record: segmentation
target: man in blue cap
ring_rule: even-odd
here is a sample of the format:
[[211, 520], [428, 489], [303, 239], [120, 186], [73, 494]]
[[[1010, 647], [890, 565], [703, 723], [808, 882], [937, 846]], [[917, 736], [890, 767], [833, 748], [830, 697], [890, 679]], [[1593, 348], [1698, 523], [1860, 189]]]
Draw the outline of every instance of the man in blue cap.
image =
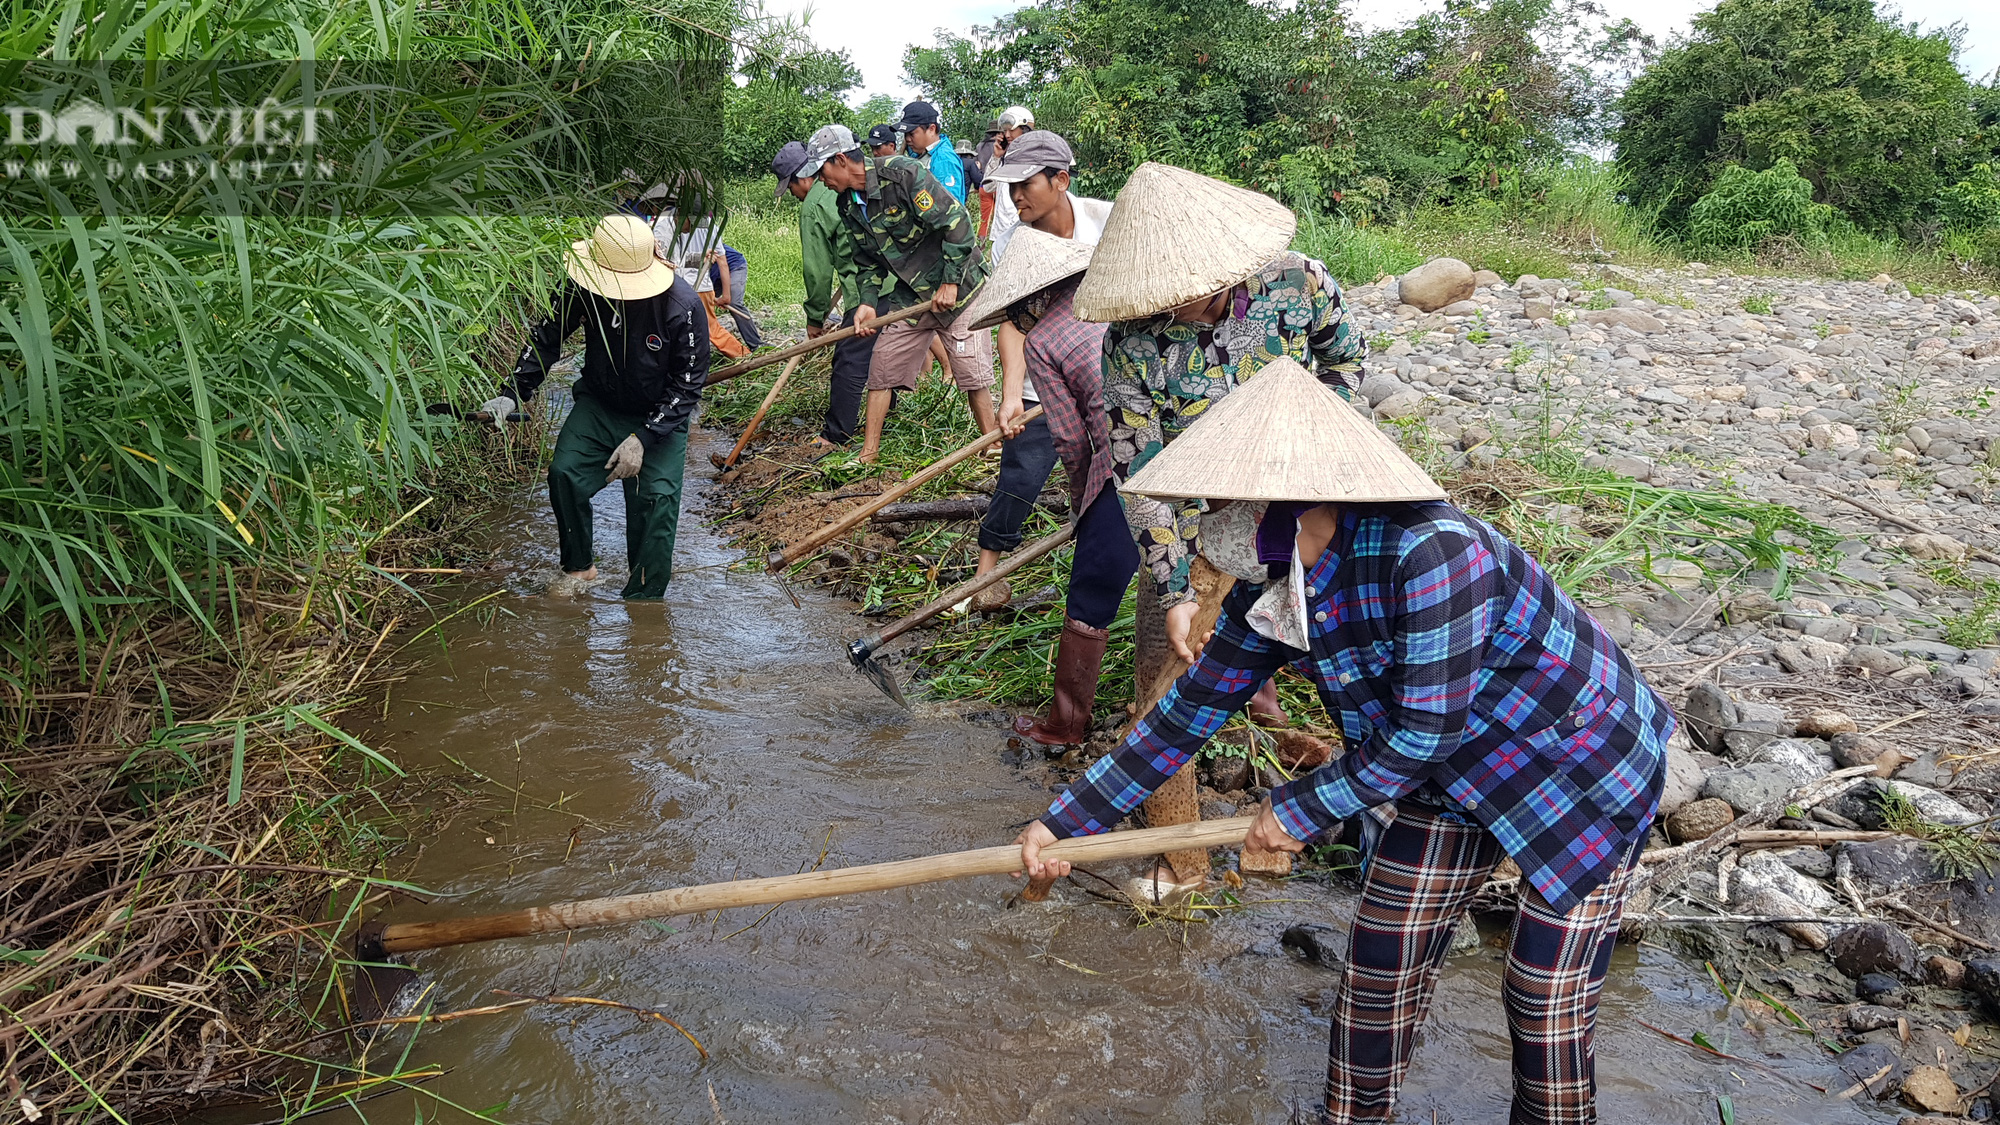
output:
[[942, 133], [939, 113], [931, 103], [919, 99], [905, 106], [902, 115], [907, 150], [911, 156], [925, 163], [932, 175], [962, 204], [966, 201], [967, 181], [962, 160], [955, 150], [950, 137]]

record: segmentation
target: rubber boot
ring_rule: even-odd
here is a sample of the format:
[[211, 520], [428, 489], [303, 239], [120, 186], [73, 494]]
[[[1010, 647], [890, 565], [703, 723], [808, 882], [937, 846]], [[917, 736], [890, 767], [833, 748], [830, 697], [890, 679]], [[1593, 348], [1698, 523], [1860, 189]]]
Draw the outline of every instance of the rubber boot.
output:
[[1249, 718], [1258, 725], [1270, 727], [1283, 727], [1289, 725], [1289, 716], [1278, 701], [1275, 677], [1269, 681], [1254, 695], [1247, 707]]
[[1047, 717], [1039, 720], [1027, 715], [1018, 716], [1012, 725], [1016, 733], [1043, 745], [1058, 746], [1080, 743], [1088, 733], [1093, 705], [1108, 638], [1108, 630], [1094, 628], [1073, 619], [1067, 619], [1059, 643], [1055, 665], [1054, 697]]

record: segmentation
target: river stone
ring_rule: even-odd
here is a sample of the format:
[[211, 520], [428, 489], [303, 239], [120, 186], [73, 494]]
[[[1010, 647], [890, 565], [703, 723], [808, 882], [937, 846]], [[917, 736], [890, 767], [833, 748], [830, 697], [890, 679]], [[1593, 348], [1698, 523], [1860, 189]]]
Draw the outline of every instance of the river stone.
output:
[[1762, 888], [1769, 888], [1803, 905], [1806, 913], [1823, 913], [1836, 908], [1837, 904], [1833, 895], [1823, 884], [1797, 871], [1767, 849], [1748, 853], [1739, 865], [1736, 874], [1736, 885], [1747, 891]]
[[1844, 842], [1835, 846], [1836, 870], [1847, 870], [1866, 890], [1876, 893], [1886, 893], [1935, 881], [1938, 877], [1919, 840], [1905, 838]]
[[1474, 272], [1474, 282], [1477, 287], [1504, 287], [1506, 283], [1501, 274], [1488, 269], [1481, 269]]
[[1855, 991], [1858, 996], [1867, 1003], [1896, 1008], [1907, 1007], [1910, 999], [1906, 986], [1897, 977], [1882, 973], [1867, 973], [1858, 978]]
[[1965, 544], [1944, 535], [1920, 533], [1904, 537], [1899, 546], [1914, 558], [1929, 560], [1962, 561], [1967, 557], [1968, 549]]
[[1448, 304], [1437, 310], [1440, 315], [1451, 317], [1469, 317], [1477, 314], [1482, 307], [1471, 300], [1460, 300]]
[[1231, 755], [1219, 755], [1210, 761], [1209, 766], [1212, 787], [1218, 792], [1227, 793], [1242, 790], [1249, 784], [1252, 776], [1251, 761], [1246, 757]]
[[1737, 704], [1721, 687], [1704, 680], [1691, 687], [1681, 711], [1681, 717], [1696, 748], [1717, 754], [1723, 750], [1722, 733], [1736, 724], [1738, 712]]
[[[1850, 1009], [1845, 1016], [1845, 1024], [1851, 1032], [1862, 1033], [1895, 1026], [1902, 1014], [1894, 1009], [1874, 1004], [1860, 1004]], [[1877, 1064], [1876, 1068], [1855, 1076], [1856, 1081], [1862, 1081], [1873, 1075], [1883, 1064]]]
[[[1868, 1093], [1872, 1096], [1879, 1097], [1891, 1090], [1899, 1088], [1907, 1069], [1902, 1057], [1891, 1047], [1885, 1044], [1871, 1042], [1862, 1044], [1840, 1054], [1836, 1061], [1841, 1070], [1857, 1083], [1868, 1082], [1885, 1067], [1890, 1068], [1888, 1073], [1870, 1083]], [[1893, 1011], [1891, 1020], [1880, 1027], [1893, 1027], [1895, 1023]]]
[[1671, 839], [1678, 844], [1706, 838], [1728, 826], [1736, 817], [1728, 802], [1715, 798], [1704, 798], [1686, 804], [1667, 817], [1666, 824]]
[[1969, 825], [1984, 818], [1950, 797], [1933, 789], [1898, 780], [1877, 783], [1895, 790], [1911, 802], [1925, 819], [1945, 825]]
[[1965, 965], [1965, 987], [1976, 994], [1986, 1006], [1990, 1012], [2000, 1016], [2000, 958], [1980, 958], [1967, 961]]
[[1918, 948], [1900, 929], [1883, 921], [1868, 921], [1848, 928], [1832, 939], [1827, 950], [1836, 968], [1848, 977], [1858, 979], [1868, 974], [1883, 973], [1907, 980], [1915, 980], [1919, 977]]
[[1826, 744], [1814, 739], [1787, 738], [1770, 742], [1753, 752], [1748, 759], [1749, 764], [1767, 763], [1780, 765], [1790, 770], [1793, 788], [1801, 787], [1834, 771], [1834, 761], [1825, 753]]
[[1472, 297], [1476, 288], [1474, 274], [1468, 263], [1454, 258], [1436, 258], [1401, 276], [1399, 284], [1401, 301], [1425, 312], [1437, 311], [1447, 305]]
[[1958, 1088], [1944, 1068], [1932, 1065], [1914, 1067], [1904, 1078], [1901, 1088], [1903, 1099], [1914, 1107], [1932, 1112], [1956, 1115], [1962, 1107], [1962, 1099]]
[[1307, 961], [1335, 970], [1342, 968], [1347, 941], [1347, 935], [1333, 926], [1316, 923], [1300, 923], [1284, 929], [1281, 939], [1283, 947], [1297, 951]]
[[1602, 326], [1620, 326], [1644, 333], [1658, 333], [1666, 330], [1666, 324], [1658, 318], [1637, 308], [1614, 308], [1605, 310], [1593, 310], [1582, 313], [1579, 318], [1584, 323]]
[[1843, 660], [1847, 666], [1863, 669], [1877, 675], [1888, 675], [1903, 668], [1908, 663], [1904, 658], [1884, 648], [1873, 645], [1857, 645], [1850, 649]]
[[1360, 391], [1370, 407], [1375, 406], [1395, 395], [1413, 389], [1392, 374], [1378, 373], [1369, 376], [1361, 385]]
[[1666, 748], [1664, 785], [1660, 803], [1659, 816], [1668, 816], [1699, 798], [1704, 776], [1702, 768], [1690, 752], [1678, 745], [1671, 743]]
[[1555, 311], [1555, 304], [1552, 299], [1545, 297], [1532, 297], [1525, 300], [1523, 304], [1523, 317], [1530, 320], [1552, 319]]
[[1954, 958], [1940, 954], [1933, 954], [1923, 959], [1922, 967], [1924, 978], [1928, 983], [1938, 987], [1956, 989], [1964, 987], [1967, 975], [1967, 967], [1965, 963]]
[[1885, 753], [1893, 752], [1891, 748], [1875, 737], [1856, 733], [1834, 735], [1831, 742], [1834, 760], [1843, 768], [1849, 768], [1876, 764]]
[[1421, 416], [1425, 394], [1412, 388], [1393, 394], [1374, 406], [1373, 413], [1375, 418], [1390, 421]]
[[1812, 878], [1830, 878], [1834, 873], [1834, 862], [1832, 857], [1819, 847], [1803, 846], [1793, 848], [1771, 849], [1771, 853], [1792, 869]]
[[1856, 721], [1844, 712], [1826, 708], [1819, 708], [1808, 713], [1805, 718], [1796, 725], [1796, 734], [1815, 738], [1832, 738], [1838, 735], [1858, 732]]
[[1730, 728], [1723, 733], [1723, 747], [1725, 755], [1733, 760], [1746, 761], [1757, 751], [1767, 744], [1776, 740], [1780, 737], [1772, 731], [1739, 728]]
[[1753, 700], [1744, 700], [1737, 703], [1737, 717], [1733, 724], [1734, 728], [1769, 732], [1782, 737], [1789, 737], [1796, 731], [1783, 707], [1777, 704]]
[[1753, 812], [1761, 806], [1782, 802], [1794, 788], [1791, 769], [1783, 765], [1771, 763], [1761, 763], [1711, 772], [1705, 779], [1702, 791], [1703, 796], [1724, 800], [1740, 814]]

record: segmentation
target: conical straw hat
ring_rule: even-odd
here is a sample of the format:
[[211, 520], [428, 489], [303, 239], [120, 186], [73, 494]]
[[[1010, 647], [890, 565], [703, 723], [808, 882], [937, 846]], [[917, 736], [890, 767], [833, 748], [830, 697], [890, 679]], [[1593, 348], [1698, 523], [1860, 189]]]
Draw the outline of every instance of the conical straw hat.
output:
[[1147, 162], [1134, 171], [1117, 198], [1093, 259], [1093, 267], [1079, 287], [1075, 301], [1078, 316], [1085, 321], [1106, 322], [1151, 316], [1221, 290], [1243, 280], [1287, 249], [1296, 230], [1296, 218], [1290, 210], [1269, 197], [1179, 168]]
[[970, 329], [986, 328], [1005, 320], [1009, 306], [1086, 269], [1092, 260], [1092, 246], [1074, 239], [1067, 239], [1024, 225], [1012, 236], [998, 264], [959, 318], [958, 325]]
[[1279, 357], [1211, 407], [1122, 486], [1121, 491], [1151, 497], [1320, 502], [1408, 502], [1446, 499], [1446, 492], [1379, 429], [1292, 359]]
[[636, 300], [656, 296], [671, 287], [675, 272], [656, 258], [654, 231], [645, 221], [631, 214], [616, 214], [601, 219], [590, 239], [573, 241], [565, 265], [569, 276], [586, 290], [616, 300]]

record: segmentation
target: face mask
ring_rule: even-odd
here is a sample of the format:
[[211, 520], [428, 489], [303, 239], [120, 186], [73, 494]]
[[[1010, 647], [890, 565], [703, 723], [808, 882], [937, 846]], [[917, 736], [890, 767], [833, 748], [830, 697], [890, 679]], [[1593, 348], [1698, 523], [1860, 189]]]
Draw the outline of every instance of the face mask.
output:
[[1199, 535], [1200, 554], [1220, 570], [1242, 581], [1264, 583], [1269, 569], [1258, 560], [1256, 537], [1259, 525], [1268, 506], [1265, 502], [1236, 501], [1202, 514]]

